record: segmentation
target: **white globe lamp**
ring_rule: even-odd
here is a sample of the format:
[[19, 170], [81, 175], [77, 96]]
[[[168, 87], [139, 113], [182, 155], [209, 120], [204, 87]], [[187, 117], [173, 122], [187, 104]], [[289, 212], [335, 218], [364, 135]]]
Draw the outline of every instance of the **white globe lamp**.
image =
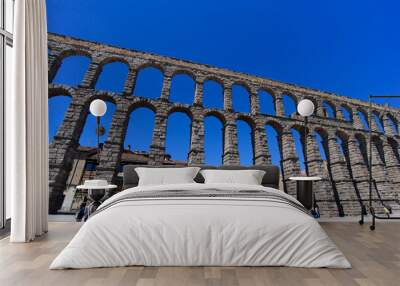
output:
[[101, 117], [102, 116], [106, 113], [107, 109], [107, 105], [106, 104], [103, 100], [99, 99], [96, 99], [92, 101], [89, 108], [91, 114], [97, 117]]
[[312, 101], [308, 99], [304, 99], [300, 101], [297, 107], [297, 110], [299, 114], [303, 117], [307, 117], [313, 114], [314, 113], [314, 109], [315, 107]]

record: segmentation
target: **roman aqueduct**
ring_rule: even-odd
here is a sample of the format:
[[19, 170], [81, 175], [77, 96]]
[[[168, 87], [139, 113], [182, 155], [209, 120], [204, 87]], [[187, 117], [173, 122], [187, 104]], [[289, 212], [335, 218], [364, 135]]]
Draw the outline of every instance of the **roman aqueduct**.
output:
[[[188, 164], [204, 164], [204, 119], [209, 115], [219, 119], [223, 126], [223, 165], [239, 165], [237, 137], [237, 120], [244, 120], [252, 127], [253, 163], [259, 165], [272, 163], [267, 143], [266, 126], [271, 126], [277, 131], [281, 160], [280, 165], [282, 173], [284, 191], [292, 195], [296, 192], [294, 183], [287, 178], [300, 173], [299, 160], [291, 130], [296, 128], [304, 138], [303, 120], [295, 112], [289, 116], [284, 115], [283, 96], [289, 96], [296, 102], [304, 98], [312, 100], [316, 107], [316, 113], [309, 121], [308, 144], [305, 164], [310, 174], [324, 177], [313, 186], [322, 215], [330, 216], [359, 215], [362, 204], [367, 204], [368, 194], [368, 127], [373, 131], [373, 172], [375, 181], [374, 198], [378, 198], [376, 188], [382, 199], [395, 208], [400, 180], [399, 132], [398, 125], [400, 118], [399, 109], [373, 103], [373, 118], [369, 127], [365, 125], [365, 117], [368, 121], [368, 103], [362, 101], [315, 90], [188, 61], [120, 48], [54, 34], [48, 34], [49, 56], [49, 98], [60, 95], [66, 95], [72, 98], [63, 120], [51, 144], [49, 157], [51, 189], [50, 194], [50, 212], [54, 213], [60, 208], [67, 178], [72, 166], [72, 156], [79, 144], [79, 139], [89, 111], [89, 104], [95, 97], [113, 102], [116, 107], [107, 139], [101, 152], [97, 175], [111, 181], [115, 180], [123, 146], [129, 114], [139, 107], [147, 107], [155, 113], [155, 121], [149, 155], [151, 164], [162, 164], [164, 159], [167, 118], [174, 112], [184, 112], [191, 118], [190, 148], [187, 159]], [[59, 85], [52, 82], [64, 59], [75, 54], [90, 57], [90, 64], [82, 82], [76, 86]], [[132, 95], [138, 73], [148, 66], [159, 68], [164, 76], [160, 98], [150, 99]], [[107, 92], [93, 88], [105, 65], [118, 61], [127, 65], [128, 72], [123, 91], [119, 93]], [[191, 76], [195, 83], [194, 103], [188, 105], [169, 101], [171, 81], [176, 74], [186, 74]], [[216, 81], [223, 87], [223, 109], [203, 107], [203, 83], [208, 80]], [[236, 112], [232, 104], [232, 88], [234, 84], [244, 86], [249, 93], [250, 113]], [[260, 113], [259, 90], [267, 91], [273, 98], [275, 115]], [[316, 133], [322, 138], [326, 161], [322, 160], [320, 147], [316, 140]], [[332, 115], [325, 112], [328, 104], [332, 110]], [[375, 206], [381, 208], [382, 204], [376, 199]]]

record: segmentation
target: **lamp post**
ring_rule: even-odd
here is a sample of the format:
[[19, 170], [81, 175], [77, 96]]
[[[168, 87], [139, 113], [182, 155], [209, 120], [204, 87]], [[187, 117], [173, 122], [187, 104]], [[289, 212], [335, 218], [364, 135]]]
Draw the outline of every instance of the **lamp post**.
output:
[[299, 102], [297, 106], [297, 110], [300, 115], [300, 116], [304, 117], [304, 151], [305, 167], [306, 175], [308, 176], [307, 155], [307, 140], [308, 134], [307, 129], [308, 117], [312, 115], [314, 112], [315, 107], [312, 101], [308, 99], [304, 99]]
[[91, 102], [89, 109], [91, 114], [96, 117], [97, 129], [96, 127], [97, 143], [97, 155], [98, 165], [100, 162], [100, 136], [104, 134], [104, 129], [101, 125], [100, 122], [100, 118], [105, 114], [107, 110], [107, 106], [105, 102], [100, 99], [96, 99]]

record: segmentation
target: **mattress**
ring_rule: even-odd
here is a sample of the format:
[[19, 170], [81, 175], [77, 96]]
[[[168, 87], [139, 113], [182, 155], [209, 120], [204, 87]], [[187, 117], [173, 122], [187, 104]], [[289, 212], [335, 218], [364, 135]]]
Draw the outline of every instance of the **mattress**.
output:
[[343, 254], [316, 221], [294, 198], [276, 189], [251, 185], [227, 184], [200, 184], [194, 183], [157, 186], [147, 186], [131, 188], [121, 192], [105, 201], [81, 228], [75, 236], [50, 265], [50, 269], [110, 267], [139, 265], [150, 266], [277, 266], [351, 268], [350, 264]]

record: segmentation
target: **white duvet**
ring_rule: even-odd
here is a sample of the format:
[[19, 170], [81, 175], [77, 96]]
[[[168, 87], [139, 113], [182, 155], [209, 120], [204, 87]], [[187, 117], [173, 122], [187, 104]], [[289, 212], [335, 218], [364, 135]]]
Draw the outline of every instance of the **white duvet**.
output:
[[327, 235], [314, 218], [289, 205], [259, 199], [233, 198], [157, 198], [119, 202], [113, 205], [112, 203], [131, 192], [143, 192], [151, 190], [203, 190], [209, 188], [220, 190], [262, 190], [293, 199], [279, 190], [251, 185], [211, 184], [181, 184], [174, 185], [138, 187], [126, 190], [110, 198], [99, 207], [102, 211], [90, 218], [81, 228], [73, 239], [51, 264], [50, 269], [104, 267], [136, 265], [155, 266], [279, 266], [349, 268], [350, 264]]

